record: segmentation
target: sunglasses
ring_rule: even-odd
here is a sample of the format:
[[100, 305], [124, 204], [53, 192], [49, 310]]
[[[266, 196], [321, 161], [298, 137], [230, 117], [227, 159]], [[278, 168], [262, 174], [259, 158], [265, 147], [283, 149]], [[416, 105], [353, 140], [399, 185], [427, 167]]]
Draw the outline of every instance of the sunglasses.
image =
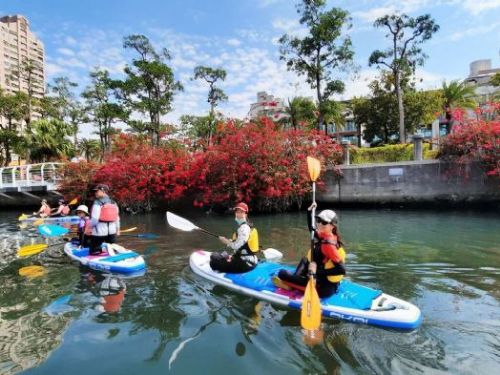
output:
[[318, 222], [317, 220], [318, 224], [326, 225], [328, 224], [332, 224], [329, 222], [327, 222], [323, 220], [318, 220]]

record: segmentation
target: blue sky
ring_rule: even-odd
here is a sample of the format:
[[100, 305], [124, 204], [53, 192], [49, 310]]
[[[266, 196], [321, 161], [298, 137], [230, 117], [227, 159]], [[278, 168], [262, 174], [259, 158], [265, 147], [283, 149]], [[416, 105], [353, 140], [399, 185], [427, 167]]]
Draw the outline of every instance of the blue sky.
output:
[[[108, 69], [114, 76], [119, 77], [125, 64], [132, 58], [122, 47], [122, 37], [131, 34], [146, 34], [157, 47], [166, 47], [171, 51], [174, 73], [186, 89], [175, 97], [174, 110], [165, 119], [175, 122], [181, 114], [202, 114], [208, 112], [207, 88], [203, 83], [190, 80], [195, 66], [202, 65], [225, 68], [228, 74], [226, 80], [221, 86], [229, 96], [229, 100], [219, 108], [227, 116], [244, 118], [255, 99], [257, 91], [265, 91], [283, 98], [301, 95], [312, 96], [311, 91], [302, 79], [286, 69], [279, 57], [278, 38], [286, 32], [301, 32], [295, 7], [296, 1], [285, 0], [54, 0], [0, 0], [0, 14], [23, 14], [29, 19], [32, 30], [41, 38], [45, 45], [48, 81], [57, 76], [67, 76], [84, 88], [88, 83], [88, 72], [96, 66]], [[364, 0], [350, 1], [328, 1], [328, 6], [338, 6], [350, 11], [354, 27], [349, 31], [355, 50], [355, 63], [360, 67], [357, 74], [346, 77], [346, 91], [340, 98], [347, 98], [368, 93], [367, 85], [377, 74], [376, 69], [367, 67], [368, 57], [374, 49], [385, 49], [388, 45], [384, 30], [375, 30], [372, 25], [375, 18], [394, 11], [404, 12], [414, 17], [428, 12], [442, 28], [423, 48], [429, 57], [425, 65], [417, 74], [422, 88], [438, 88], [443, 80], [460, 79], [469, 75], [469, 62], [480, 59], [491, 59], [493, 67], [500, 67], [500, 0]]]

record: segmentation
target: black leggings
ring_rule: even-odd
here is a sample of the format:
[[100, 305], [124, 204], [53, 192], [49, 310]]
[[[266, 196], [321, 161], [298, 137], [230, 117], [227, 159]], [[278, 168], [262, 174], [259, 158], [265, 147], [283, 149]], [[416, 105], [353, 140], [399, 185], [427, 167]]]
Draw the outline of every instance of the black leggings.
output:
[[[278, 276], [281, 280], [287, 283], [291, 284], [292, 288], [294, 285], [305, 288], [309, 280], [309, 278], [305, 275], [293, 274], [289, 271], [283, 269], [279, 271]], [[327, 279], [317, 279], [316, 284], [316, 289], [320, 298], [325, 298], [335, 294], [338, 288], [338, 283], [330, 283]]]
[[115, 243], [116, 241], [116, 234], [110, 234], [112, 235], [102, 236], [91, 236], [90, 241], [90, 246], [89, 253], [90, 255], [97, 254], [101, 253], [102, 249], [101, 247], [102, 243]]
[[226, 273], [244, 273], [254, 269], [256, 265], [250, 265], [238, 256], [232, 256], [229, 261], [229, 258], [219, 253], [212, 253], [210, 259], [210, 266], [213, 270]]

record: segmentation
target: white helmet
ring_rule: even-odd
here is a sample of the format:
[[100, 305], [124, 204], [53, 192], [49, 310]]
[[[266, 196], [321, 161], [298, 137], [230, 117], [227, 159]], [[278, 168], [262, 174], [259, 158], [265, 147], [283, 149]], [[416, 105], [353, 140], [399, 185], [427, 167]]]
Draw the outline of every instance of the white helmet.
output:
[[338, 218], [335, 212], [332, 210], [327, 209], [320, 212], [316, 217], [317, 218], [327, 223], [332, 223], [330, 224], [337, 225], [338, 223]]
[[89, 214], [88, 207], [85, 205], [79, 205], [76, 210], [76, 212], [80, 211], [86, 213], [87, 215]]

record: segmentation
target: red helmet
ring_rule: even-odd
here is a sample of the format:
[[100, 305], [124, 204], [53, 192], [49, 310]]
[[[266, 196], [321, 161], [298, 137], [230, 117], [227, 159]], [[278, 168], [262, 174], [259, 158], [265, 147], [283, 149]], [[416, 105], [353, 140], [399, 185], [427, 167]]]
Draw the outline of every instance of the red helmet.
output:
[[246, 213], [250, 212], [249, 211], [248, 205], [246, 203], [242, 202], [239, 203], [233, 208], [234, 210], [239, 209], [245, 212]]

